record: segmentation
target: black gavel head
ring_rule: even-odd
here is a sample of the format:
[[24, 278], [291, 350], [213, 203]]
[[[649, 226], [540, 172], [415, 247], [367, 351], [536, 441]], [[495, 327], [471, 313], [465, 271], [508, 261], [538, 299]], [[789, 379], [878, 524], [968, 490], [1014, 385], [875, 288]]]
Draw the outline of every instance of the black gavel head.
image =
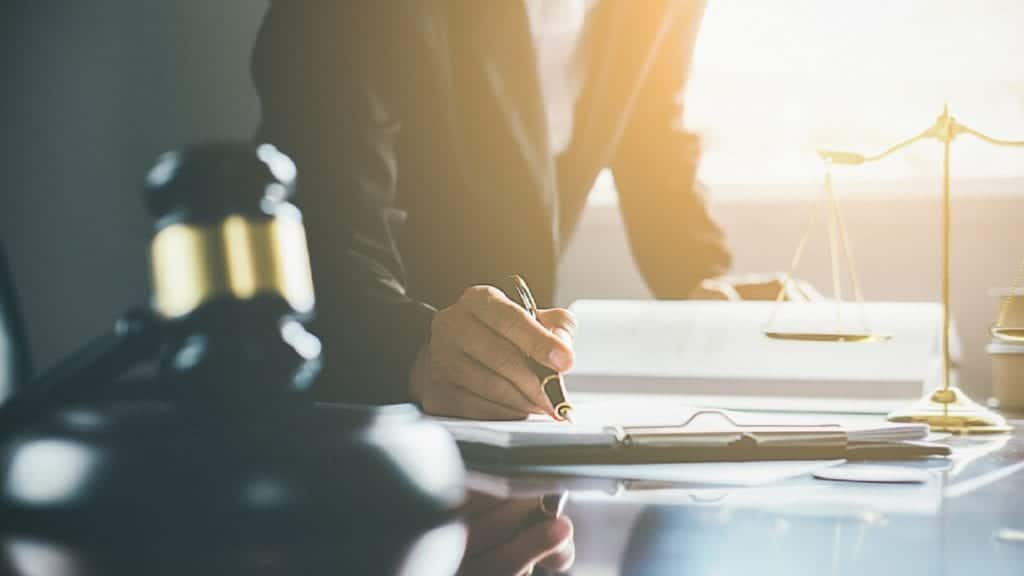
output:
[[186, 405], [230, 410], [234, 415], [280, 408], [282, 402], [302, 398], [320, 370], [320, 341], [303, 326], [314, 310], [314, 293], [301, 213], [291, 201], [297, 172], [293, 162], [273, 146], [220, 141], [162, 154], [146, 177], [146, 202], [155, 226], [150, 248], [153, 310], [167, 325], [168, 344], [161, 361], [161, 373]]
[[[66, 573], [129, 574], [253, 573], [266, 574], [453, 574], [462, 555], [466, 532], [458, 520], [464, 478], [456, 444], [439, 425], [422, 419], [413, 406], [378, 407], [311, 404], [307, 398], [320, 358], [320, 341], [304, 330], [303, 321], [313, 313], [313, 292], [300, 212], [289, 202], [295, 177], [294, 165], [272, 147], [222, 143], [190, 148], [162, 156], [147, 178], [147, 202], [156, 224], [152, 240], [153, 314], [127, 316], [115, 331], [116, 349], [133, 358], [140, 349], [124, 346], [160, 333], [162, 381], [177, 395], [176, 403], [113, 400], [47, 412], [0, 440], [0, 543], [0, 573], [37, 574], [61, 565]], [[89, 381], [103, 380], [104, 370], [96, 369]]]

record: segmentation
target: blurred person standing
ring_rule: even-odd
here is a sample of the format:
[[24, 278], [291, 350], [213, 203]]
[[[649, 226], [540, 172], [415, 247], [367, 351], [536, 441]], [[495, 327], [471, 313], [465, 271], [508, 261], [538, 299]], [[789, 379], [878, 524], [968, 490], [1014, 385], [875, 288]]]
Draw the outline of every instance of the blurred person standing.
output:
[[542, 309], [536, 322], [494, 287], [513, 273], [527, 277], [542, 308], [552, 305], [558, 263], [600, 170], [611, 168], [634, 259], [657, 298], [685, 298], [705, 280], [723, 273], [731, 261], [721, 231], [708, 215], [696, 176], [699, 154], [698, 138], [682, 130], [681, 95], [704, 6], [701, 0], [349, 0], [342, 2], [271, 2], [253, 56], [253, 76], [264, 110], [256, 139], [273, 143], [296, 160], [318, 299], [317, 330], [329, 346], [321, 395], [332, 400], [380, 403], [414, 401], [430, 413], [482, 418], [517, 418], [552, 411], [526, 363], [527, 356], [557, 371], [572, 368], [574, 320], [565, 309]]

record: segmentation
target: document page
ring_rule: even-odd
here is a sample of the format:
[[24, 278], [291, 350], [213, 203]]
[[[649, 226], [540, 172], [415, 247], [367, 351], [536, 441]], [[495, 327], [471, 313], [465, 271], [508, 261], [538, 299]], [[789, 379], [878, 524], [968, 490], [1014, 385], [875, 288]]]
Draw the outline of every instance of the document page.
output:
[[680, 432], [704, 433], [732, 431], [738, 425], [741, 429], [762, 427], [795, 428], [836, 428], [846, 432], [851, 440], [891, 441], [923, 439], [928, 433], [927, 425], [889, 423], [882, 420], [858, 419], [855, 423], [844, 421], [839, 415], [824, 415], [734, 412], [688, 406], [682, 398], [619, 394], [578, 394], [573, 396], [573, 423], [553, 421], [549, 416], [533, 415], [522, 421], [488, 421], [436, 418], [458, 441], [510, 447], [561, 445], [612, 445], [620, 441], [625, 428], [678, 428]]
[[640, 426], [678, 426], [691, 419], [698, 409], [687, 405], [681, 401], [651, 402], [642, 397], [603, 398], [599, 396], [589, 397], [584, 395], [573, 399], [573, 422], [557, 422], [545, 415], [531, 415], [528, 419], [520, 421], [485, 421], [444, 418], [436, 418], [457, 440], [509, 447], [522, 446], [565, 445], [610, 445], [617, 442], [621, 427]]

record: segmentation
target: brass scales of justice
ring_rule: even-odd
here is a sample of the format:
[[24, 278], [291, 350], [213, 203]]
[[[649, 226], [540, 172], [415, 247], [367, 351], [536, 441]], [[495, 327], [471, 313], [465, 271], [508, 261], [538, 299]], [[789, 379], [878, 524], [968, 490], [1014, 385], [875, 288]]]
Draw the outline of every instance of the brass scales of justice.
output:
[[[812, 209], [806, 228], [797, 245], [788, 273], [784, 278], [775, 304], [764, 331], [768, 338], [792, 341], [854, 343], [864, 344], [886, 342], [891, 336], [873, 331], [869, 325], [846, 226], [832, 185], [832, 165], [861, 165], [879, 161], [921, 140], [932, 139], [943, 144], [942, 220], [942, 385], [908, 407], [889, 414], [889, 421], [927, 423], [932, 430], [964, 434], [1002, 433], [1012, 429], [1003, 417], [972, 400], [959, 387], [951, 385], [950, 317], [950, 145], [957, 136], [967, 134], [992, 145], [1008, 147], [1024, 147], [1024, 141], [1012, 141], [993, 138], [958, 122], [949, 112], [947, 105], [933, 124], [920, 133], [871, 156], [845, 151], [819, 150], [818, 154], [825, 164], [825, 181], [818, 204]], [[836, 329], [831, 331], [781, 331], [772, 327], [806, 247], [817, 213], [824, 215], [828, 231], [834, 300], [836, 305]], [[1024, 343], [1024, 326], [1007, 326], [1008, 311], [1017, 299], [1018, 290], [1024, 279], [1024, 260], [1021, 265], [1009, 294], [1002, 299], [997, 322], [991, 329], [993, 337], [1002, 341]], [[843, 305], [840, 275], [840, 251], [845, 261], [850, 284], [860, 309], [861, 328], [856, 330], [844, 329], [841, 324]]]

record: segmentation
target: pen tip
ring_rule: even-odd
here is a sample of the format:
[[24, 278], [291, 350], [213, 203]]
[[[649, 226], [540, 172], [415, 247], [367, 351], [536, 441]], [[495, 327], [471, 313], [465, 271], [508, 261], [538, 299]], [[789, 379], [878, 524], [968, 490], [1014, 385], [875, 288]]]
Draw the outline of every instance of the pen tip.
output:
[[559, 407], [557, 414], [559, 419], [567, 422], [571, 424], [575, 422], [572, 417], [572, 409], [566, 406]]

